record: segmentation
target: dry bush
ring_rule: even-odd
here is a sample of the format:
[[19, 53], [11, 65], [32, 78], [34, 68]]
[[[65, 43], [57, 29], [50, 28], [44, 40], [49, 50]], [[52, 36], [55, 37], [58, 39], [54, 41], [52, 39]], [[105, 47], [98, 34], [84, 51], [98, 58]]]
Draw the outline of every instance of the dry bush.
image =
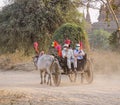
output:
[[92, 53], [93, 63], [94, 71], [98, 73], [114, 73], [112, 72], [116, 73], [120, 73], [120, 54], [116, 53], [117, 52], [108, 51], [104, 51], [98, 50], [100, 51], [93, 51]]
[[25, 57], [24, 52], [22, 52], [16, 51], [15, 53], [11, 54], [4, 54], [0, 56], [0, 68], [3, 69], [12, 69], [17, 65], [30, 62], [32, 59], [32, 55], [30, 56], [26, 56]]
[[[91, 53], [90, 57], [92, 58], [93, 64], [93, 69], [95, 73], [107, 73], [105, 74], [114, 73], [112, 72], [116, 73], [120, 73], [120, 54], [114, 52], [108, 51], [97, 50], [92, 52]], [[35, 70], [35, 68], [32, 62], [32, 56], [34, 55], [28, 56], [24, 56], [23, 52], [20, 52], [16, 51], [16, 53], [10, 54], [5, 54], [0, 56], [0, 69], [7, 69], [22, 70], [28, 71]]]

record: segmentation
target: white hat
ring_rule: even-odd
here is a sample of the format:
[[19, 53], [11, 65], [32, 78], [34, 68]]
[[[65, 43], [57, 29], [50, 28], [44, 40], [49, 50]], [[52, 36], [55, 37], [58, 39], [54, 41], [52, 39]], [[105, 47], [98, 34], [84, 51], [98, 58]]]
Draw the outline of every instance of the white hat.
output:
[[80, 47], [80, 44], [76, 44], [76, 47]]
[[69, 47], [69, 45], [68, 44], [64, 44], [63, 48], [64, 47]]

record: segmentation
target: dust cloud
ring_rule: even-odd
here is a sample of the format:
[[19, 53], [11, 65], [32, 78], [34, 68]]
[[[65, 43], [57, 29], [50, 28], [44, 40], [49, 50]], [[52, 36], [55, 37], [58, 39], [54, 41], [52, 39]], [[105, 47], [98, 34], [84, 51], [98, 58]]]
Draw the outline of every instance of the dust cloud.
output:
[[45, 84], [41, 85], [40, 80], [39, 71], [35, 71], [34, 65], [31, 61], [27, 63], [16, 64], [12, 69], [8, 69], [6, 70], [2, 68], [0, 71], [0, 105], [57, 105], [55, 104], [62, 105], [112, 105], [119, 105], [120, 103], [120, 55], [116, 53], [112, 52], [104, 51], [95, 51], [90, 54], [93, 67], [94, 78], [92, 83], [90, 84], [85, 83], [81, 84], [81, 80], [80, 74], [78, 77], [76, 82], [75, 83], [71, 83], [67, 75], [62, 75], [61, 79], [62, 77], [61, 83], [59, 87], [51, 86]]

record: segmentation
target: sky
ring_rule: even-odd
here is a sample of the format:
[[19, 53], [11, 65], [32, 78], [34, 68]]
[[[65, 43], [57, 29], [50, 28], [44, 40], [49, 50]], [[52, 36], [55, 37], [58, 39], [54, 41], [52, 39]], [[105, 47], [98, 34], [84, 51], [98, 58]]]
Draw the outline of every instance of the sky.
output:
[[[99, 12], [100, 11], [95, 9], [89, 8], [90, 17], [91, 19], [91, 23], [98, 22]], [[88, 9], [83, 8], [85, 9], [80, 8], [78, 9], [82, 14], [84, 12], [86, 18], [87, 10]]]
[[[89, 8], [91, 9], [89, 9], [91, 20], [92, 23], [99, 21], [97, 19], [99, 15], [99, 11], [94, 9]], [[2, 8], [5, 4], [5, 0], [0, 0], [0, 8]], [[86, 15], [86, 10], [84, 12]]]
[[0, 0], [0, 7], [4, 6], [4, 0]]
[[97, 22], [98, 22], [99, 10], [89, 9], [91, 20], [92, 23]]

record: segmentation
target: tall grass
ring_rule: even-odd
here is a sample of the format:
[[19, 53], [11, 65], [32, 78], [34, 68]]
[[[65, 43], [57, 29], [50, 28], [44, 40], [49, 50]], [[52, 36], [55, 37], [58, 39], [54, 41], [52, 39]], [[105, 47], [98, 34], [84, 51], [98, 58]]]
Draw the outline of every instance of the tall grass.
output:
[[116, 53], [117, 52], [107, 51], [98, 50], [91, 53], [93, 54], [91, 55], [93, 59], [94, 71], [98, 73], [108, 73], [119, 72], [120, 74], [120, 54]]
[[25, 56], [24, 53], [25, 52], [20, 51], [22, 52], [16, 51], [15, 53], [9, 54], [4, 54], [0, 56], [0, 68], [1, 68], [5, 69], [3, 68], [7, 69], [5, 68], [9, 69], [13, 67], [15, 65], [23, 63], [31, 62], [32, 60], [32, 56], [34, 55], [29, 56]]
[[[93, 69], [95, 73], [103, 73], [107, 74], [112, 73], [120, 73], [120, 54], [119, 54], [115, 52], [107, 51], [99, 50], [95, 50], [97, 51], [92, 51], [90, 56], [93, 60], [93, 68], [95, 69]], [[8, 68], [13, 69], [11, 68], [15, 66], [13, 65], [22, 64], [26, 64], [30, 62], [32, 62], [32, 56], [34, 55], [26, 56], [25, 57], [24, 52], [21, 51], [21, 52], [16, 51], [16, 53], [10, 54], [5, 54], [0, 56], [0, 68], [4, 68], [2, 69]], [[27, 69], [27, 67], [23, 68], [26, 69]]]

